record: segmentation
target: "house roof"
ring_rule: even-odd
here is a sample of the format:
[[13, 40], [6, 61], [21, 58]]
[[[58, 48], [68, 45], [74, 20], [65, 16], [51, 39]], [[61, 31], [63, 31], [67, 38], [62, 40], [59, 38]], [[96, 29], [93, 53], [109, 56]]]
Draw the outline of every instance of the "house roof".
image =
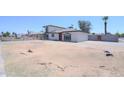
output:
[[66, 29], [66, 28], [59, 26], [51, 25], [47, 25], [45, 26], [50, 26], [59, 28]]
[[45, 32], [31, 32], [30, 34], [32, 35], [37, 34], [43, 34]]
[[[59, 31], [49, 32], [47, 33], [54, 33], [58, 34], [59, 33], [72, 32], [80, 32], [85, 33], [87, 32], [85, 32], [78, 30], [63, 30], [61, 31], [57, 32]], [[89, 33], [87, 33], [87, 34], [88, 34]]]
[[58, 33], [71, 31], [78, 31], [76, 29], [68, 28], [60, 30], [58, 30], [52, 31]]
[[[83, 31], [78, 30], [73, 28], [66, 28], [58, 26], [52, 25], [46, 25], [49, 26], [61, 28], [64, 28], [60, 30], [54, 30], [50, 32], [46, 32], [49, 33], [58, 33], [71, 32], [81, 32]], [[85, 33], [87, 32], [83, 32], [84, 34]]]

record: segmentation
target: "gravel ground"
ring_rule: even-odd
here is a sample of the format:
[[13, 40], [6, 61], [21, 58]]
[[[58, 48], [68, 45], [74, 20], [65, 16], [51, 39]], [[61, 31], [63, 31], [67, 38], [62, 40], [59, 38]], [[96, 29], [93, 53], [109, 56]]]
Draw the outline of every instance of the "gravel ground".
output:
[[4, 66], [4, 61], [1, 54], [1, 41], [0, 43], [0, 77], [2, 77], [6, 76]]
[[[124, 43], [103, 42], [91, 41], [82, 42], [78, 43], [65, 42], [53, 41], [48, 41], [37, 40], [33, 41], [28, 41], [4, 42], [2, 46], [2, 54], [4, 58], [5, 62], [5, 68], [7, 76], [46, 76], [44, 77], [59, 76], [66, 77], [70, 76], [75, 77], [101, 77], [111, 76], [109, 77], [118, 76], [124, 76]], [[106, 51], [108, 51], [113, 54], [111, 55], [113, 56], [106, 56]]]

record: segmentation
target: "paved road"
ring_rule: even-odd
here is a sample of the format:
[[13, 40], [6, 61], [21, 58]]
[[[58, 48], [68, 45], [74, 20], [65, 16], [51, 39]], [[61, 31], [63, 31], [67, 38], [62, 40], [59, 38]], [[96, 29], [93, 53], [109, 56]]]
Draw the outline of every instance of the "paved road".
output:
[[5, 77], [6, 76], [4, 66], [4, 61], [1, 54], [1, 41], [0, 43], [0, 77]]

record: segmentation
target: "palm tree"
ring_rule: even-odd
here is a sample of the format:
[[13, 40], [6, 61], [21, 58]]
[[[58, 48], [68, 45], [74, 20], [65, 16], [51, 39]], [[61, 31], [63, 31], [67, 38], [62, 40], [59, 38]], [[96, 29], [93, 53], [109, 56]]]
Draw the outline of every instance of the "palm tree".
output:
[[108, 16], [104, 16], [103, 18], [105, 29], [105, 36], [107, 33], [107, 24]]
[[2, 37], [4, 34], [4, 32], [1, 32]]

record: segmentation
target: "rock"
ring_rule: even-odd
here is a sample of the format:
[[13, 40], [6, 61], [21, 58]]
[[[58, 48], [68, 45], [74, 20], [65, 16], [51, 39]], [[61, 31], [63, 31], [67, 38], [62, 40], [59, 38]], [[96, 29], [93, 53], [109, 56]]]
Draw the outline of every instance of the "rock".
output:
[[26, 54], [21, 52], [20, 54], [26, 55]]
[[52, 64], [50, 61], [48, 64]]
[[34, 52], [33, 51], [29, 49], [28, 52], [30, 53]]
[[107, 53], [106, 56], [113, 56], [113, 54], [109, 53]]
[[106, 56], [113, 56], [113, 54], [109, 51], [104, 51], [105, 54], [106, 52]]
[[100, 68], [104, 68], [106, 66], [99, 66]]
[[46, 63], [37, 63], [41, 65], [46, 65]]
[[111, 53], [108, 51], [103, 51], [106, 53]]
[[58, 68], [62, 71], [64, 71], [64, 68], [63, 68], [59, 66], [56, 67]]

